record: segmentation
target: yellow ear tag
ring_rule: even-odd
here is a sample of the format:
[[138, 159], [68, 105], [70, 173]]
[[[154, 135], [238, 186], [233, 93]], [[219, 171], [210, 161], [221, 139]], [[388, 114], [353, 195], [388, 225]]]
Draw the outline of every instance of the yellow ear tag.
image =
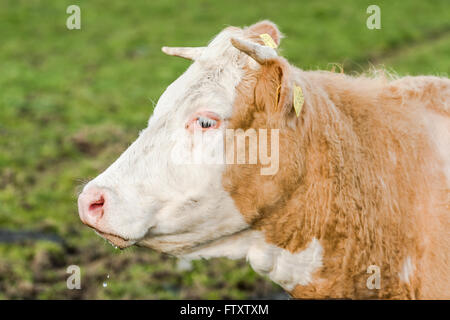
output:
[[293, 91], [294, 97], [294, 107], [296, 114], [297, 117], [299, 117], [301, 111], [304, 103], [304, 97], [302, 89], [300, 86], [294, 85], [294, 93]]
[[260, 37], [263, 41], [265, 45], [274, 49], [278, 48], [277, 47], [277, 44], [275, 43], [273, 39], [269, 34], [265, 33], [264, 34], [260, 34]]

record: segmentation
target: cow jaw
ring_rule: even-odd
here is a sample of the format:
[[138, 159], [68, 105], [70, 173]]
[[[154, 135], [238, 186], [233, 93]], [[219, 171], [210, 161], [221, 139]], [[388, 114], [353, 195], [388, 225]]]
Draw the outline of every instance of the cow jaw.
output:
[[[150, 248], [175, 255], [182, 255], [206, 244], [211, 243], [238, 233], [248, 228], [249, 226], [235, 206], [234, 202], [227, 192], [225, 192], [220, 184], [209, 183], [204, 185], [201, 189], [202, 196], [198, 196], [198, 193], [193, 193], [187, 192], [187, 194], [174, 201], [155, 214], [155, 225], [138, 244]], [[201, 178], [206, 179], [208, 174], [219, 182], [221, 178], [220, 174], [221, 170], [211, 170], [203, 172], [206, 174]]]

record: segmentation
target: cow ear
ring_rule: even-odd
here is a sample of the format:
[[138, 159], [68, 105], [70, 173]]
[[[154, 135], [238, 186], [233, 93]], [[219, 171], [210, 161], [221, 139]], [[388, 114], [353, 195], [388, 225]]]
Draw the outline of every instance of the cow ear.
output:
[[289, 64], [284, 58], [275, 58], [260, 67], [257, 83], [255, 89], [255, 102], [259, 109], [263, 109], [270, 114], [274, 115], [277, 114], [287, 116], [294, 113], [293, 108], [293, 88]]
[[278, 47], [283, 36], [276, 25], [272, 22], [268, 20], [263, 20], [247, 28], [248, 31], [253, 34], [258, 36], [262, 34], [269, 34], [272, 38]]

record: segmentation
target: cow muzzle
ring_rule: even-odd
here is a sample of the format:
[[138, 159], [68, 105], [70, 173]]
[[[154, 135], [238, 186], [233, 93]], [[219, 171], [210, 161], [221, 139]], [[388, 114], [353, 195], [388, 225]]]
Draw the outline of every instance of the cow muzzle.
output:
[[97, 188], [89, 188], [83, 191], [79, 196], [78, 201], [78, 210], [81, 221], [86, 225], [94, 229], [99, 235], [107, 240], [112, 244], [122, 249], [130, 246], [134, 244], [134, 242], [124, 238], [110, 231], [105, 220], [105, 216], [108, 206], [109, 195], [107, 191]]

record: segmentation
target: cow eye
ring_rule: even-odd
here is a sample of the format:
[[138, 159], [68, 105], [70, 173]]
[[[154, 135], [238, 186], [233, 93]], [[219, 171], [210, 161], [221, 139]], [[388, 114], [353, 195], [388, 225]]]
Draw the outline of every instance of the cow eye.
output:
[[203, 117], [198, 117], [197, 119], [197, 123], [201, 128], [205, 129], [213, 127], [215, 127], [217, 123], [217, 121], [209, 118]]
[[213, 112], [209, 111], [202, 111], [195, 113], [186, 124], [185, 127], [191, 132], [196, 129], [199, 129], [203, 131], [211, 129], [217, 129], [219, 128], [221, 123], [221, 119], [219, 115]]

